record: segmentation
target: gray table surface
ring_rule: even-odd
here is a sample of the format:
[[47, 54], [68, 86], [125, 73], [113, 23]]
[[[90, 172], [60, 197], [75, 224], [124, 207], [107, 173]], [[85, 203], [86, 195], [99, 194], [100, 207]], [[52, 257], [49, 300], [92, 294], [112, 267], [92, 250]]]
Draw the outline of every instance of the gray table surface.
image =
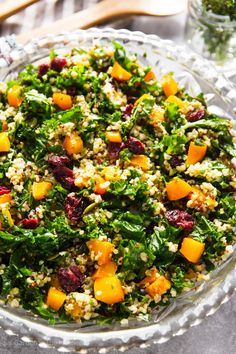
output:
[[[145, 353], [150, 354], [158, 353], [163, 354], [218, 354], [236, 354], [236, 295], [234, 295], [228, 303], [223, 305], [215, 314], [207, 318], [198, 327], [193, 327], [187, 332], [181, 336], [175, 337], [165, 343], [158, 345], [153, 345], [144, 349], [136, 348], [126, 351], [127, 354], [141, 354]], [[168, 19], [162, 18], [133, 17], [112, 23], [112, 27], [119, 28], [127, 28], [131, 30], [139, 30], [148, 33], [154, 33], [159, 35], [160, 37], [175, 40], [173, 41], [180, 44], [183, 40], [184, 35], [185, 13]], [[22, 354], [54, 354], [59, 353], [55, 350], [51, 349], [42, 349], [37, 346], [37, 343], [25, 343], [16, 337], [8, 337], [5, 332], [0, 330], [0, 354], [9, 354], [13, 353]], [[117, 351], [110, 351], [109, 354], [119, 353]]]

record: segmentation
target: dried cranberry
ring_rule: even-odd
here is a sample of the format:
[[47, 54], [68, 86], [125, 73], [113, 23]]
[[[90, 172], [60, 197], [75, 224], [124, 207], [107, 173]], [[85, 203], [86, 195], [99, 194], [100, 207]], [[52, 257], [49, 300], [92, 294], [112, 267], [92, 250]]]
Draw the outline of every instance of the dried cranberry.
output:
[[72, 170], [66, 167], [61, 165], [53, 170], [53, 173], [56, 180], [65, 188], [69, 190], [71, 190], [74, 185], [74, 175]]
[[169, 162], [172, 168], [176, 168], [175, 167], [180, 165], [182, 161], [180, 157], [175, 155], [175, 156], [172, 157]]
[[52, 154], [51, 153], [48, 157], [48, 163], [52, 165], [57, 167], [58, 166], [62, 166], [66, 165], [70, 163], [70, 161], [69, 157], [65, 156], [59, 156]]
[[129, 137], [126, 146], [127, 144], [128, 149], [133, 153], [136, 154], [140, 154], [144, 153], [145, 149], [145, 145], [138, 139], [133, 137]]
[[0, 186], [0, 195], [8, 194], [12, 191], [10, 189], [5, 186]]
[[199, 109], [197, 110], [196, 110], [192, 112], [187, 115], [187, 119], [189, 122], [193, 122], [203, 119], [205, 114], [205, 110], [203, 109]]
[[130, 118], [134, 105], [131, 103], [126, 105], [123, 113], [123, 117], [127, 119], [129, 116]]
[[82, 284], [85, 278], [85, 275], [79, 270], [77, 266], [71, 266], [67, 268], [60, 268], [58, 271], [58, 279], [63, 290], [65, 290], [67, 292], [73, 292], [77, 290]]
[[49, 64], [44, 64], [46, 63], [42, 64], [38, 66], [38, 77], [40, 77], [44, 76], [47, 72], [49, 70], [50, 66]]
[[170, 224], [174, 226], [180, 227], [186, 230], [189, 230], [193, 228], [194, 224], [194, 218], [188, 213], [180, 210], [174, 209], [176, 210], [171, 210], [166, 212], [165, 215]]
[[76, 96], [77, 92], [77, 88], [75, 86], [71, 86], [67, 88], [67, 94], [71, 96]]
[[38, 219], [31, 218], [29, 219], [26, 218], [26, 219], [21, 220], [19, 224], [23, 226], [23, 228], [28, 229], [33, 229], [37, 228], [39, 223]]
[[51, 68], [56, 71], [59, 72], [60, 72], [67, 63], [67, 62], [66, 58], [62, 57], [55, 57], [51, 62]]
[[85, 209], [89, 204], [89, 202], [88, 198], [81, 196], [82, 197], [78, 197], [73, 194], [69, 194], [66, 198], [65, 203], [65, 210], [69, 219], [74, 223], [77, 222]]
[[114, 158], [118, 158], [119, 156], [120, 151], [125, 147], [125, 144], [123, 143], [117, 143], [111, 142], [109, 143], [108, 144], [108, 152], [110, 156], [110, 157]]

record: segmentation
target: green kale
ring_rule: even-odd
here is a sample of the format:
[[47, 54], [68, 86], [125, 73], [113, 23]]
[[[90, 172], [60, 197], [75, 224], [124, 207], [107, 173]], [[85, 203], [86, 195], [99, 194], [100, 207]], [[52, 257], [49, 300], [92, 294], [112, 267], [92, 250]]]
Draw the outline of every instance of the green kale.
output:
[[122, 237], [124, 234], [124, 238], [133, 239], [139, 241], [143, 239], [145, 235], [145, 229], [142, 217], [138, 214], [134, 214], [130, 212], [127, 212], [119, 215], [117, 219], [113, 221], [112, 226], [122, 234]]
[[167, 117], [167, 121], [164, 123], [163, 124], [170, 133], [173, 129], [173, 131], [179, 128], [180, 128], [187, 123], [185, 116], [180, 114], [180, 110], [178, 105], [174, 103], [168, 103], [165, 110], [165, 117]]
[[120, 242], [118, 250], [119, 252], [117, 256], [122, 258], [122, 265], [121, 272], [124, 272], [124, 277], [130, 280], [135, 278], [142, 279], [145, 275], [145, 271], [152, 266], [155, 259], [155, 256], [145, 243], [138, 242], [131, 240], [124, 239]]
[[193, 286], [193, 282], [185, 280], [186, 270], [185, 272], [184, 268], [178, 266], [174, 269], [172, 269], [173, 275], [171, 278], [171, 283], [172, 281], [173, 286], [179, 294], [184, 288], [190, 288]]
[[177, 130], [174, 132], [176, 133], [179, 131], [187, 131], [185, 130], [200, 128], [211, 129], [215, 131], [223, 131], [221, 130], [227, 131], [231, 127], [231, 123], [230, 120], [221, 118], [215, 115], [210, 115], [209, 114], [208, 119], [202, 119], [198, 121], [195, 122], [191, 122], [187, 123], [181, 127]]
[[119, 181], [115, 181], [110, 184], [109, 188], [109, 192], [115, 196], [121, 196], [128, 197], [132, 199], [136, 198], [137, 199], [141, 199], [145, 198], [145, 193], [148, 189], [148, 186], [146, 182], [140, 180], [134, 184], [130, 184], [129, 181], [125, 180], [121, 180]]
[[133, 110], [131, 117], [125, 122], [122, 125], [122, 133], [124, 137], [128, 135], [127, 134], [134, 126], [139, 120], [148, 118], [153, 108], [155, 102], [155, 98], [153, 96], [149, 95], [148, 96], [144, 98], [139, 102], [138, 103]]
[[50, 118], [51, 112], [52, 107], [50, 102], [47, 97], [43, 94], [38, 92], [38, 91], [34, 89], [25, 93], [25, 98], [21, 106], [21, 110], [24, 112], [26, 117], [35, 117], [39, 118], [48, 119]]
[[183, 134], [170, 134], [172, 135], [165, 134], [160, 142], [153, 147], [157, 152], [161, 152], [163, 153], [165, 152], [170, 155], [178, 155], [183, 154], [186, 150], [186, 143], [188, 142], [188, 138]]
[[208, 220], [205, 216], [200, 214], [201, 213], [196, 213], [195, 215], [196, 223], [192, 231], [191, 232], [191, 236], [195, 239], [200, 242], [204, 242], [208, 237], [209, 241], [211, 239], [215, 241], [217, 241], [224, 235], [220, 232], [219, 232], [216, 226], [212, 221]]
[[179, 243], [179, 236], [181, 232], [181, 229], [175, 227], [170, 225], [166, 222], [163, 219], [161, 226], [159, 227], [154, 227], [153, 233], [152, 234], [149, 238], [147, 242], [148, 242], [148, 249], [154, 254], [156, 258], [155, 263], [156, 266], [160, 267], [165, 267], [172, 263], [174, 261], [175, 257], [175, 253], [171, 252], [170, 251], [167, 243], [170, 242], [175, 243]]

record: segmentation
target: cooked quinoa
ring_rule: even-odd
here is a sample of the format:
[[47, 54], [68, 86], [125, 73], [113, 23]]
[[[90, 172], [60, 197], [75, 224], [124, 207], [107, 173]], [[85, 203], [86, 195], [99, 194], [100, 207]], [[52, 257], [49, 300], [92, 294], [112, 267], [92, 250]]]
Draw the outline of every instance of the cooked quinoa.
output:
[[108, 47], [76, 48], [61, 57], [52, 50], [49, 60], [37, 66], [29, 64], [16, 80], [0, 84], [0, 227], [0, 279], [1, 301], [15, 307], [22, 307], [54, 323], [58, 321], [96, 321], [101, 323], [118, 319], [125, 325], [130, 318], [149, 319], [154, 309], [167, 305], [182, 292], [194, 287], [197, 281], [208, 280], [210, 272], [233, 251], [236, 211], [234, 198], [235, 172], [232, 160], [236, 156], [231, 121], [209, 113], [203, 94], [192, 98], [166, 69], [166, 76], [156, 79], [155, 68], [141, 66], [135, 55], [128, 55], [119, 43], [114, 42]]

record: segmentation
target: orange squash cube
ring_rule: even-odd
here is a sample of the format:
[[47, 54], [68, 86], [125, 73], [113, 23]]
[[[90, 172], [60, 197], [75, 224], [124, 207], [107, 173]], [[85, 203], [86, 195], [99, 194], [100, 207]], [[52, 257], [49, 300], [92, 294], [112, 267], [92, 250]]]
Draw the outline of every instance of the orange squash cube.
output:
[[[7, 222], [10, 227], [14, 225], [14, 220], [13, 220], [10, 212], [8, 208], [4, 207], [1, 208], [1, 213], [3, 217]], [[1, 226], [2, 228], [2, 225]]]
[[6, 132], [1, 132], [0, 135], [0, 152], [8, 152], [10, 149], [10, 141]]
[[149, 117], [150, 117], [151, 124], [155, 126], [159, 126], [160, 123], [165, 121], [165, 116], [164, 114], [165, 112], [163, 108], [159, 107], [156, 105], [155, 104], [151, 112]]
[[120, 143], [122, 142], [122, 138], [120, 132], [116, 131], [107, 131], [106, 134], [106, 136], [109, 142]]
[[156, 78], [155, 73], [151, 70], [145, 75], [144, 80], [144, 81], [148, 82], [149, 81], [157, 79]]
[[3, 132], [7, 131], [8, 127], [7, 121], [2, 121], [2, 132]]
[[130, 164], [135, 167], [140, 167], [143, 171], [147, 171], [150, 167], [150, 162], [149, 158], [145, 155], [136, 155], [132, 157], [130, 161]]
[[32, 186], [32, 194], [34, 198], [34, 199], [39, 200], [43, 199], [47, 196], [49, 189], [53, 188], [52, 187], [52, 183], [50, 182], [34, 182]]
[[10, 193], [6, 193], [8, 194], [4, 194], [0, 196], [0, 204], [2, 204], [10, 202], [12, 199], [12, 197]]
[[8, 91], [7, 96], [8, 104], [11, 106], [16, 108], [20, 106], [23, 101], [23, 98], [21, 96], [22, 91], [22, 87], [18, 85], [13, 85]]
[[94, 188], [94, 193], [96, 194], [103, 195], [107, 193], [108, 186], [109, 182], [105, 181], [102, 177], [100, 177], [96, 179], [96, 182]]
[[70, 109], [72, 106], [73, 105], [71, 96], [66, 94], [58, 93], [53, 93], [53, 101], [55, 105], [64, 110]]
[[199, 146], [201, 145], [195, 145], [195, 142], [190, 142], [189, 148], [188, 150], [187, 163], [188, 165], [197, 163], [198, 162], [202, 161], [205, 156], [205, 155], [207, 151], [207, 146], [206, 144]]
[[163, 295], [168, 290], [171, 288], [171, 282], [163, 276], [159, 276], [155, 281], [148, 286], [145, 289], [148, 294], [153, 298], [157, 295]]
[[118, 276], [107, 276], [109, 277], [98, 278], [95, 280], [94, 285], [94, 292], [95, 298], [99, 301], [103, 302], [110, 305], [120, 302], [124, 300], [124, 291], [122, 287], [121, 281], [116, 277]]
[[111, 261], [107, 263], [99, 266], [97, 270], [96, 270], [92, 276], [93, 281], [94, 280], [100, 278], [101, 278], [109, 276], [114, 276], [116, 272], [117, 268], [117, 264]]
[[141, 286], [146, 287], [150, 285], [152, 283], [160, 276], [156, 268], [155, 267], [149, 270], [149, 274], [139, 283]]
[[54, 287], [50, 287], [48, 293], [46, 302], [47, 306], [48, 306], [57, 311], [62, 307], [66, 299], [66, 294], [63, 292], [59, 290]]
[[117, 170], [114, 166], [108, 166], [103, 169], [102, 174], [103, 174], [106, 181], [113, 181], [120, 180], [120, 176]]
[[173, 95], [170, 95], [166, 100], [165, 102], [171, 103], [175, 103], [179, 108], [181, 113], [186, 114], [188, 113], [188, 106], [189, 106], [187, 102], [185, 102], [179, 98]]
[[193, 263], [197, 263], [200, 259], [205, 249], [205, 244], [193, 239], [189, 237], [185, 237], [182, 242], [180, 251], [183, 256], [189, 261]]
[[100, 266], [109, 263], [111, 260], [113, 249], [113, 244], [107, 241], [95, 240], [91, 240], [87, 242], [86, 243], [86, 244], [90, 252], [93, 252], [97, 259], [99, 267]]
[[133, 75], [126, 70], [117, 62], [115, 62], [112, 69], [111, 74], [111, 76], [115, 79], [119, 81], [128, 81], [132, 76]]
[[81, 138], [78, 134], [74, 133], [69, 136], [69, 135], [66, 136], [63, 143], [63, 146], [69, 155], [78, 154], [82, 152], [83, 148], [83, 142]]
[[163, 91], [166, 97], [169, 97], [171, 95], [175, 95], [178, 91], [179, 90], [178, 86], [176, 82], [171, 74], [167, 74], [163, 76], [161, 80], [161, 83]]
[[187, 196], [192, 191], [192, 187], [186, 182], [183, 180], [179, 178], [174, 178], [168, 183], [166, 185], [167, 196], [169, 200], [178, 200]]

